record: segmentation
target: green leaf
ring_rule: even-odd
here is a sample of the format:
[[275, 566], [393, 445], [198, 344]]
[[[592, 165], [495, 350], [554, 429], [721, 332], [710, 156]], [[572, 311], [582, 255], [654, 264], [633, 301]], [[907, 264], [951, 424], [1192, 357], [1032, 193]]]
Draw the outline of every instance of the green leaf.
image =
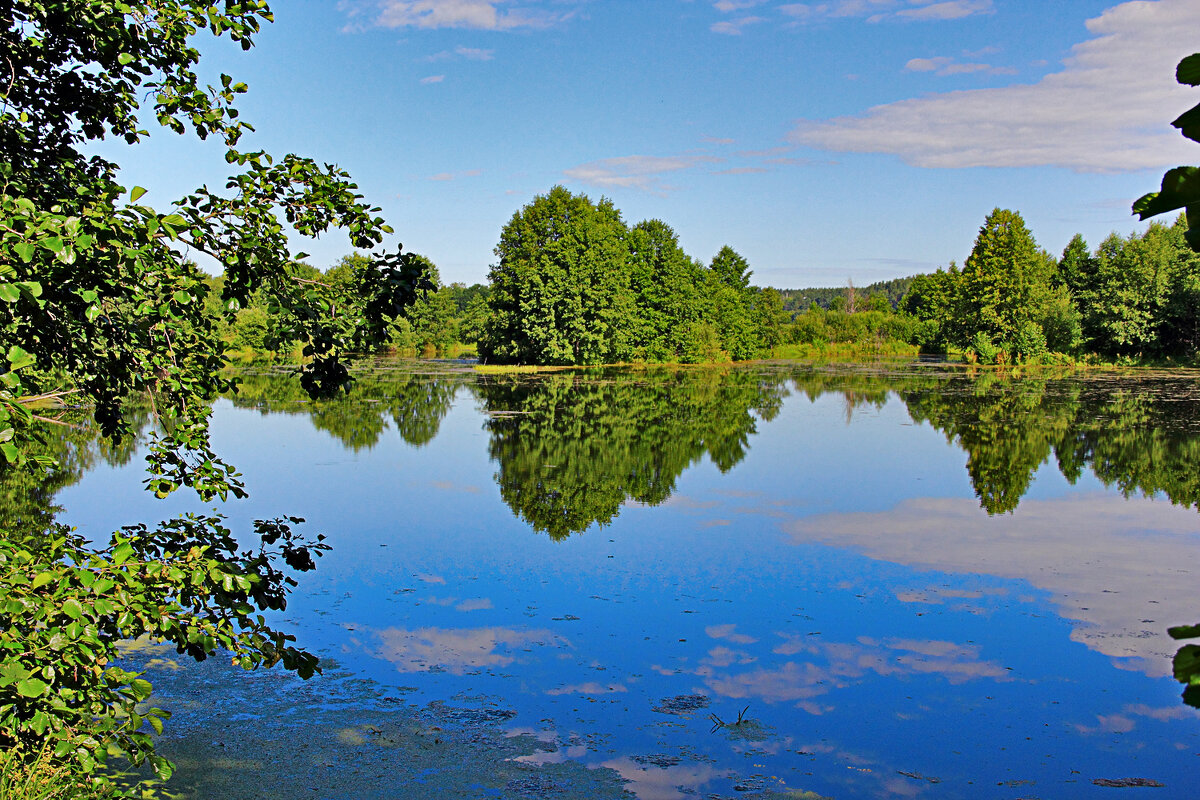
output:
[[36, 242], [20, 242], [14, 245], [14, 250], [24, 263], [30, 262], [37, 249]]
[[145, 188], [138, 186], [134, 186], [130, 193], [131, 202], [135, 202], [148, 192]]
[[182, 216], [178, 214], [172, 214], [162, 218], [161, 220], [162, 224], [177, 228], [186, 226], [188, 224], [186, 219]]
[[28, 698], [36, 698], [44, 695], [50, 686], [46, 683], [38, 679], [28, 678], [17, 683], [17, 692], [22, 696]]
[[1134, 203], [1133, 210], [1141, 220], [1194, 204], [1200, 204], [1200, 167], [1177, 167], [1170, 170], [1164, 175], [1161, 190], [1144, 196]]
[[1171, 638], [1176, 639], [1187, 639], [1200, 637], [1200, 624], [1195, 625], [1189, 625], [1170, 627], [1167, 631]]
[[178, 304], [188, 304], [191, 302], [192, 298], [190, 294], [183, 290], [177, 290], [173, 293], [172, 297]]
[[112, 557], [112, 561], [114, 565], [119, 566], [126, 562], [134, 553], [134, 548], [130, 543], [126, 542], [118, 546], [113, 552]]
[[10, 303], [14, 303], [20, 298], [21, 292], [14, 284], [5, 283], [0, 285], [0, 300]]
[[1186, 57], [1179, 62], [1176, 72], [1176, 78], [1179, 83], [1192, 86], [1200, 86], [1200, 52]]
[[70, 598], [62, 604], [62, 610], [65, 615], [71, 619], [78, 620], [83, 614], [83, 608], [79, 601], [73, 598]]
[[139, 700], [144, 700], [149, 697], [152, 691], [152, 686], [150, 682], [139, 678], [134, 680], [130, 684], [130, 688], [135, 697]]
[[1173, 126], [1179, 129], [1184, 136], [1195, 141], [1200, 142], [1200, 104], [1199, 104], [1181, 115], [1172, 122]]
[[54, 572], [42, 572], [35, 576], [31, 584], [33, 589], [38, 589], [56, 580], [57, 576]]
[[119, 64], [123, 65], [127, 65], [133, 62], [134, 58], [131, 54], [122, 52], [118, 55], [117, 60]]
[[10, 369], [15, 371], [34, 364], [36, 360], [34, 356], [26, 351], [18, 345], [14, 345], [8, 350], [7, 359]]

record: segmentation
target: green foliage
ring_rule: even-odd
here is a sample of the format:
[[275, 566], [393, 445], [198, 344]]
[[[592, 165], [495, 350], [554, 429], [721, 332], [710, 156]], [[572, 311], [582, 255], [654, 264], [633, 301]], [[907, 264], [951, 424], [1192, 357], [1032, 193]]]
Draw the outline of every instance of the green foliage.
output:
[[252, 306], [238, 311], [230, 328], [232, 333], [232, 343], [235, 347], [263, 351], [267, 351], [271, 327], [271, 318], [267, 311], [260, 306]]
[[[1200, 252], [1200, 167], [1178, 167], [1165, 172], [1160, 191], [1144, 195], [1133, 204], [1133, 211], [1142, 220], [1164, 213], [1180, 209], [1184, 209], [1189, 229], [1186, 235], [1187, 242], [1194, 251]], [[1172, 123], [1184, 136], [1200, 143], [1200, 103], [1176, 118]], [[1176, 73], [1177, 82], [1185, 85], [1200, 86], [1200, 52], [1186, 57], [1179, 63]]]
[[748, 263], [730, 247], [724, 246], [707, 269], [681, 251], [675, 232], [660, 220], [648, 220], [628, 228], [608, 199], [597, 203], [557, 185], [546, 196], [539, 196], [515, 214], [503, 230], [496, 252], [501, 261], [491, 269], [490, 314], [479, 338], [480, 356], [490, 362], [550, 365], [608, 364], [633, 359], [652, 362], [745, 360], [766, 352], [779, 335], [779, 303], [750, 285]]
[[[116, 447], [147, 412], [156, 421], [148, 436], [148, 488], [160, 497], [187, 486], [205, 500], [245, 495], [237, 474], [209, 445], [210, 399], [235, 386], [223, 373], [226, 326], [247, 345], [275, 349], [295, 343], [302, 348], [301, 383], [311, 396], [330, 396], [349, 386], [343, 355], [383, 340], [390, 317], [412, 301], [424, 280], [422, 263], [401, 252], [361, 258], [338, 282], [318, 280], [289, 242], [341, 228], [355, 248], [374, 248], [390, 230], [343, 170], [292, 154], [277, 157], [238, 146], [249, 125], [240, 119], [234, 100], [247, 88], [224, 73], [212, 86], [199, 82], [197, 38], [226, 36], [247, 50], [272, 12], [263, 0], [220, 4], [174, 0], [67, 3], [20, 0], [5, 5], [1, 35], [6, 77], [0, 88], [0, 475], [8, 485], [58, 481], [72, 472], [41, 439], [42, 404], [61, 396], [89, 409], [101, 432]], [[38, 754], [47, 743], [54, 764], [68, 763], [86, 783], [111, 751], [169, 773], [169, 765], [154, 755], [149, 731], [158, 731], [165, 714], [140, 708], [150, 689], [142, 678], [111, 665], [119, 639], [143, 635], [169, 641], [198, 659], [225, 648], [247, 667], [278, 663], [308, 675], [316, 662], [252, 612], [282, 608], [290, 581], [274, 563], [307, 570], [321, 545], [307, 545], [282, 521], [256, 523], [260, 549], [239, 553], [218, 517], [185, 517], [153, 528], [126, 528], [102, 548], [54, 524], [47, 514], [23, 513], [0, 533], [0, 745]], [[233, 172], [221, 191], [203, 187], [159, 209], [144, 203], [145, 189], [119, 185], [117, 165], [89, 153], [98, 138], [143, 141], [145, 114], [174, 131], [213, 140]], [[224, 270], [217, 281], [201, 275], [181, 251], [204, 253]]]
[[[835, 288], [816, 288], [779, 290], [784, 302], [785, 310], [794, 316], [805, 311], [813, 304], [828, 311], [836, 298], [841, 298], [840, 303], [844, 304], [848, 287]], [[883, 295], [894, 310], [899, 307], [902, 300], [909, 292], [914, 277], [903, 277], [872, 283], [862, 288], [861, 293], [872, 298], [878, 295]]]
[[[1050, 264], [1039, 249], [1020, 215], [1009, 210], [995, 209], [986, 219], [959, 276], [954, 306], [950, 315], [951, 323], [947, 331], [952, 343], [963, 347], [971, 345], [978, 334], [983, 333], [1002, 350], [1009, 350], [1014, 358], [1025, 359], [1035, 354], [1021, 350], [1021, 346], [1030, 342], [1026, 323], [1039, 321], [1048, 291], [1052, 271]], [[971, 336], [970, 340], [962, 338], [964, 334]]]
[[1079, 282], [1074, 298], [1082, 316], [1082, 328], [1090, 349], [1109, 357], [1132, 356], [1172, 356], [1188, 358], [1195, 354], [1198, 342], [1196, 331], [1196, 312], [1192, 302], [1200, 275], [1200, 260], [1185, 242], [1186, 224], [1181, 217], [1172, 227], [1153, 222], [1144, 233], [1122, 238], [1114, 234], [1105, 239], [1091, 260], [1095, 268]]
[[167, 712], [142, 706], [152, 688], [140, 675], [117, 667], [120, 641], [147, 636], [172, 643], [178, 650], [200, 660], [223, 650], [246, 669], [279, 663], [308, 677], [315, 670], [316, 658], [291, 646], [292, 637], [272, 629], [256, 611], [285, 609], [287, 591], [296, 581], [275, 566], [279, 558], [295, 570], [311, 570], [324, 544], [307, 542], [290, 529], [300, 518], [255, 522], [260, 547], [242, 552], [219, 517], [187, 516], [150, 529], [143, 525], [126, 527], [102, 549], [93, 548], [85, 538], [60, 525], [33, 537], [0, 539], [0, 739], [5, 747], [20, 745], [34, 752], [46, 742], [57, 760], [70, 760], [85, 776], [116, 754], [137, 765], [148, 759], [162, 777], [170, 776], [171, 766], [154, 752], [152, 737], [143, 727], [160, 732]]
[[838, 310], [823, 311], [818, 307], [795, 317], [786, 334], [788, 341], [794, 344], [822, 346], [832, 344], [851, 344], [880, 349], [885, 349], [895, 342], [909, 343], [915, 340], [921, 327], [920, 322], [911, 316], [876, 310], [862, 311], [853, 314]]
[[995, 362], [1000, 350], [992, 340], [990, 335], [983, 331], [978, 331], [973, 338], [967, 352], [968, 360], [985, 364], [990, 364]]
[[31, 755], [21, 746], [0, 750], [0, 798], [7, 800], [98, 800], [111, 796], [110, 792], [81, 781], [74, 772], [56, 764], [47, 747]]
[[500, 261], [490, 271], [492, 313], [480, 342], [481, 355], [496, 361], [555, 365], [604, 363], [620, 360], [629, 354], [629, 333], [625, 325], [632, 313], [632, 298], [626, 264], [625, 227], [619, 213], [607, 199], [595, 204], [584, 195], [575, 195], [558, 185], [546, 195], [539, 196], [515, 214], [503, 230], [495, 252]]
[[718, 281], [736, 290], [744, 290], [749, 287], [751, 274], [748, 264], [744, 258], [730, 247], [725, 244], [711, 261], [710, 268], [713, 274]]
[[1050, 352], [1062, 354], [1077, 354], [1083, 346], [1082, 315], [1072, 301], [1070, 293], [1066, 286], [1059, 286], [1050, 293], [1042, 309], [1042, 316], [1039, 322], [1046, 349]]

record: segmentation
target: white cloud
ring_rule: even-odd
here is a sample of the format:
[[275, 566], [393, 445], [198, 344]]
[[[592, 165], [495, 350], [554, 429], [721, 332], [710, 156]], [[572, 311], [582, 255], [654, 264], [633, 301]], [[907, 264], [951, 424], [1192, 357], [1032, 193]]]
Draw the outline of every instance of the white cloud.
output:
[[604, 188], [633, 188], [660, 194], [673, 188], [661, 182], [660, 177], [664, 174], [692, 168], [702, 163], [711, 163], [719, 160], [710, 157], [691, 156], [660, 157], [635, 155], [593, 161], [564, 171], [565, 175], [572, 180]]
[[462, 46], [457, 46], [454, 52], [465, 59], [482, 61], [493, 60], [495, 50], [489, 50], [477, 48], [470, 48]]
[[905, 65], [905, 70], [912, 72], [933, 72], [939, 76], [946, 76], [979, 72], [986, 72], [992, 74], [1014, 74], [1015, 70], [1003, 67], [994, 67], [990, 64], [975, 62], [958, 62], [952, 57], [939, 56], [931, 58], [912, 58]]
[[[444, 172], [435, 174], [428, 177], [427, 180], [438, 182], [447, 182], [466, 177], [475, 177], [481, 175], [483, 171], [476, 169], [457, 172]], [[476, 487], [471, 487], [472, 490], [478, 491]]]
[[719, 0], [712, 5], [718, 10], [727, 13], [751, 8], [762, 4], [766, 0]]
[[1169, 674], [1176, 644], [1165, 634], [1168, 626], [1192, 621], [1195, 615], [1195, 575], [1179, 565], [1195, 563], [1200, 547], [1195, 534], [1196, 511], [1161, 501], [1106, 495], [1076, 495], [1054, 500], [1024, 500], [1012, 514], [988, 516], [979, 511], [977, 500], [964, 498], [913, 498], [887, 511], [821, 515], [798, 519], [784, 526], [798, 542], [814, 542], [851, 549], [878, 560], [942, 572], [985, 574], [1025, 581], [1043, 590], [1063, 618], [1075, 622], [1071, 639], [1117, 660], [1116, 666], [1135, 669], [1155, 677]]
[[440, 83], [444, 81], [445, 77], [444, 75], [431, 75], [420, 79], [420, 83], [425, 84], [431, 84]]
[[546, 28], [569, 19], [575, 11], [550, 10], [536, 6], [537, 0], [523, 6], [504, 8], [511, 5], [509, 0], [379, 0], [379, 12], [375, 19], [375, 25], [390, 28], [412, 27], [429, 29], [438, 28], [465, 28], [485, 30], [509, 30], [521, 28]]
[[1200, 4], [1192, 0], [1136, 1], [1121, 4], [1086, 22], [1092, 38], [1075, 46], [1063, 69], [1033, 84], [937, 94], [878, 106], [861, 115], [800, 123], [789, 136], [794, 143], [827, 150], [895, 154], [914, 166], [947, 168], [1057, 166], [1081, 172], [1112, 172], [1165, 167], [1194, 158], [1193, 147], [1168, 125], [1170, 120], [1197, 101], [1193, 92], [1174, 83], [1174, 67], [1180, 58], [1196, 49], [1194, 32], [1200, 27]]
[[735, 167], [717, 171], [713, 174], [722, 175], [735, 175], [756, 174], [769, 173], [769, 169], [762, 167], [742, 166], [744, 167]]
[[428, 627], [419, 629], [389, 628], [375, 631], [379, 643], [373, 654], [394, 664], [398, 671], [405, 673], [422, 672], [440, 668], [457, 675], [462, 675], [473, 669], [508, 665], [520, 659], [518, 653], [526, 651], [535, 645], [562, 646], [563, 640], [551, 632], [544, 630], [523, 630], [495, 627], [452, 629]]
[[714, 23], [709, 29], [713, 32], [728, 35], [740, 35], [745, 27], [766, 21], [764, 18], [756, 16], [746, 16], [738, 19]]
[[458, 46], [452, 51], [448, 50], [439, 52], [425, 58], [424, 60], [428, 62], [433, 62], [449, 60], [458, 57], [468, 60], [483, 61], [493, 60], [495, 51], [491, 50], [475, 48], [470, 48], [463, 46]]
[[995, 13], [991, 0], [948, 0], [914, 8], [905, 9], [895, 12], [896, 16], [903, 19], [922, 20], [947, 20], [958, 19], [976, 14]]
[[890, 19], [904, 21], [939, 21], [959, 19], [973, 15], [994, 13], [993, 0], [945, 0], [939, 3], [932, 0], [833, 0], [827, 2], [790, 3], [779, 7], [779, 11], [799, 23], [828, 19], [847, 18], [864, 18], [868, 21], [875, 23]]

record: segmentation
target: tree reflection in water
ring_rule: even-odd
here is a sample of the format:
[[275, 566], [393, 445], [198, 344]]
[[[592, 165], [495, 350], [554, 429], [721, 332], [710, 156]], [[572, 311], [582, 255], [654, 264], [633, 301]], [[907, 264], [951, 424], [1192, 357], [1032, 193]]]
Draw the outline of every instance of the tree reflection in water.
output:
[[[781, 365], [710, 368], [589, 369], [547, 373], [483, 376], [464, 370], [426, 374], [393, 365], [359, 370], [352, 394], [333, 400], [311, 402], [293, 378], [274, 371], [245, 375], [234, 404], [271, 413], [303, 414], [352, 450], [374, 447], [391, 429], [412, 447], [430, 443], [461, 390], [471, 392], [481, 407], [502, 499], [532, 529], [559, 540], [613, 520], [628, 501], [655, 507], [670, 498], [682, 473], [706, 457], [724, 473], [744, 460], [756, 435], [770, 436], [769, 423], [792, 392], [814, 399], [840, 394], [849, 420], [859, 407], [881, 407], [893, 398], [903, 402], [912, 421], [929, 425], [966, 454], [966, 469], [981, 507], [991, 515], [1015, 511], [1042, 465], [1052, 462], [1071, 484], [1089, 471], [1106, 486], [1128, 495], [1164, 495], [1177, 505], [1196, 508], [1200, 494], [1200, 387], [1193, 374], [1033, 373], [1022, 375], [918, 365], [892, 370]], [[72, 425], [46, 425], [42, 448], [62, 465], [48, 481], [29, 482], [20, 470], [0, 476], [0, 523], [19, 536], [45, 531], [58, 511], [54, 496], [97, 463], [126, 464], [136, 452], [136, 436], [116, 445], [100, 441], [83, 411], [67, 419]], [[1176, 661], [1176, 676], [1182, 681], [1200, 680], [1200, 646], [1185, 645]], [[141, 412], [140, 429], [152, 423], [148, 409]]]
[[769, 421], [778, 413], [785, 395], [783, 376], [739, 369], [699, 369], [651, 369], [628, 373], [582, 372], [558, 373], [532, 378], [516, 376], [479, 381], [476, 390], [488, 417], [489, 453], [500, 466], [496, 477], [505, 503], [534, 529], [556, 540], [612, 520], [628, 500], [655, 507], [669, 498], [681, 473], [706, 455], [723, 473], [743, 461], [759, 420]]

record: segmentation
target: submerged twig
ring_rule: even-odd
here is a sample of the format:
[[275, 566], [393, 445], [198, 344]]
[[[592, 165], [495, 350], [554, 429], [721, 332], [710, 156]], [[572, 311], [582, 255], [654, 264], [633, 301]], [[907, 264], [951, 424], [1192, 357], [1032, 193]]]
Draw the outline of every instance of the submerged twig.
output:
[[742, 725], [750, 721], [744, 719], [744, 714], [750, 709], [748, 705], [740, 711], [735, 722], [727, 723], [721, 719], [714, 713], [709, 713], [709, 719], [714, 723], [710, 733], [726, 727], [734, 727]]

